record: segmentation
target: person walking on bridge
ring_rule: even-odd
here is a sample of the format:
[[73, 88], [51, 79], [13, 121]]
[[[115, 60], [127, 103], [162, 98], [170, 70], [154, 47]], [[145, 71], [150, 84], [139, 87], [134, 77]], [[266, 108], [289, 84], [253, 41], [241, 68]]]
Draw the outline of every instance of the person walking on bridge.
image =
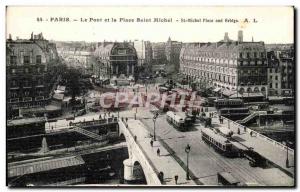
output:
[[158, 147], [157, 151], [157, 155], [160, 156], [160, 149]]
[[150, 143], [151, 147], [153, 147], [153, 140], [151, 140]]
[[175, 183], [177, 186], [178, 180], [178, 175], [175, 175], [174, 180], [175, 178]]

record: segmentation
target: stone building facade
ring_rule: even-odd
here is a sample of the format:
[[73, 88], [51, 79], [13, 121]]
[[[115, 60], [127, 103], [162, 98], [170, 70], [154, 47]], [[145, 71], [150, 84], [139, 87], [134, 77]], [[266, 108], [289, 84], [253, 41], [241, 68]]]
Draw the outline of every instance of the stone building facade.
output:
[[220, 89], [229, 96], [234, 94], [238, 90], [239, 93], [261, 93], [267, 96], [267, 69], [268, 65], [267, 60], [265, 46], [263, 42], [244, 42], [242, 32], [238, 32], [238, 41], [233, 41], [229, 39], [228, 34], [225, 34], [224, 40], [214, 43], [193, 43], [185, 44], [180, 53], [180, 72], [186, 75], [189, 80], [207, 86], [212, 86]]
[[138, 63], [137, 65], [140, 73], [146, 73], [150, 71], [151, 70], [152, 58], [152, 45], [150, 41], [136, 40], [133, 43], [134, 47], [136, 50], [138, 59]]
[[268, 80], [269, 92], [270, 96], [294, 96], [295, 88], [295, 69], [294, 48], [294, 44], [268, 44], [267, 47], [268, 61], [269, 65], [268, 72]]
[[152, 54], [153, 64], [157, 64], [161, 65], [162, 64], [166, 64], [166, 56], [165, 52], [166, 48], [166, 43], [160, 42], [156, 43], [152, 43]]
[[180, 70], [179, 69], [180, 60], [179, 60], [181, 48], [182, 48], [182, 43], [177, 41], [172, 41], [170, 37], [169, 38], [166, 44], [165, 52], [167, 63], [169, 66], [173, 66], [173, 70], [176, 71]]
[[94, 53], [97, 61], [93, 66], [93, 72], [98, 78], [103, 79], [109, 79], [115, 76], [119, 77], [121, 74], [127, 76], [127, 77], [131, 76], [136, 77], [137, 73], [136, 69], [138, 61], [137, 53], [132, 43], [128, 42], [124, 42], [120, 43], [116, 42], [112, 43], [113, 42], [102, 42], [104, 43], [99, 43]]
[[295, 65], [294, 50], [295, 49], [291, 48], [288, 50], [276, 52], [279, 59], [279, 63], [281, 70], [281, 95], [284, 96], [294, 96], [295, 88]]
[[271, 96], [277, 96], [281, 95], [281, 79], [282, 81], [281, 74], [281, 69], [279, 60], [275, 54], [274, 50], [269, 52], [267, 52], [268, 64], [268, 95]]
[[57, 68], [59, 64], [59, 60], [55, 44], [51, 43], [47, 40], [44, 39], [42, 34], [35, 35], [31, 34], [31, 39], [21, 39], [13, 40], [10, 35], [6, 42], [6, 70], [7, 100], [7, 106], [9, 111], [15, 115], [18, 115], [19, 109], [24, 108], [31, 108], [44, 106], [49, 103], [53, 93], [55, 85], [57, 82]]

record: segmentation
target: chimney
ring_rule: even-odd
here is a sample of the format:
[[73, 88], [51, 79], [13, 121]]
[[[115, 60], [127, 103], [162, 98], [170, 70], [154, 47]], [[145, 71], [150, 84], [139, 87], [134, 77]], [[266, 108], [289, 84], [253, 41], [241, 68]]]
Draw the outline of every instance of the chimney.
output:
[[32, 31], [30, 40], [33, 40], [33, 33]]
[[254, 39], [252, 35], [252, 42], [254, 42]]
[[228, 42], [229, 41], [229, 37], [228, 32], [225, 32], [224, 39], [225, 42]]
[[243, 32], [244, 31], [240, 30], [238, 32], [238, 40], [239, 44], [241, 42], [243, 42]]
[[12, 37], [10, 33], [9, 36], [8, 40], [12, 40]]

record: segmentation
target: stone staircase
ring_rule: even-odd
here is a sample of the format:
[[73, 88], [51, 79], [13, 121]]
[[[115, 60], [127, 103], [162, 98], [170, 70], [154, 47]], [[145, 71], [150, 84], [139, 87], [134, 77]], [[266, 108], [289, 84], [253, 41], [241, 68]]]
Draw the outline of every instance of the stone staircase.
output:
[[235, 121], [240, 124], [244, 124], [256, 117], [260, 115], [263, 115], [268, 113], [265, 111], [257, 111], [253, 113], [241, 120]]
[[86, 136], [90, 138], [94, 139], [98, 141], [102, 141], [107, 138], [105, 136], [101, 136], [97, 134], [90, 131], [84, 129], [77, 126], [73, 126], [75, 127], [71, 130], [77, 131], [76, 132]]

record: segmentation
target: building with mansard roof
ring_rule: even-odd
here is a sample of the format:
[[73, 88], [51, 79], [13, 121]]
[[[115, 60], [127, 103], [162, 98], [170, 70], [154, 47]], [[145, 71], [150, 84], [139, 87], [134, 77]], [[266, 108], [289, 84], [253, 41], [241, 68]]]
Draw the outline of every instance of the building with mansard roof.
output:
[[6, 56], [7, 100], [8, 111], [13, 115], [19, 115], [19, 109], [41, 107], [49, 104], [51, 98], [54, 90], [53, 89], [57, 80], [57, 74], [55, 70], [59, 63], [59, 60], [55, 44], [51, 43], [47, 40], [44, 39], [42, 34], [35, 35], [31, 34], [31, 39], [19, 39], [13, 40], [10, 35], [6, 42], [6, 49], [7, 51]]
[[181, 50], [180, 57], [180, 72], [187, 76], [190, 82], [194, 82], [198, 88], [209, 87], [214, 87], [214, 91], [221, 91], [223, 95], [230, 97], [253, 96], [258, 95], [263, 96], [261, 95], [267, 96], [267, 63], [266, 52], [264, 42], [243, 42], [243, 35], [241, 31], [239, 31], [237, 41], [230, 40], [227, 33], [225, 33], [224, 40], [214, 43], [191, 43], [185, 44]]

